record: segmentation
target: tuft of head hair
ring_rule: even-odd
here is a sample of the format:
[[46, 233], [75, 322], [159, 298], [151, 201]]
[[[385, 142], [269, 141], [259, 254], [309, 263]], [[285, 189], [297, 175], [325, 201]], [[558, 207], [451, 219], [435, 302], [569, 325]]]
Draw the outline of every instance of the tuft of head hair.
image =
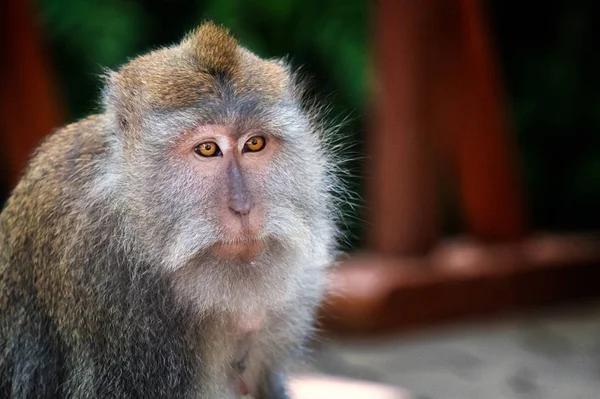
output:
[[225, 74], [230, 76], [235, 75], [239, 65], [238, 48], [238, 44], [236, 40], [225, 27], [217, 26], [213, 21], [209, 21], [202, 24], [188, 35], [187, 39], [192, 53], [201, 68], [206, 70], [209, 74]]
[[207, 98], [221, 97], [225, 86], [236, 96], [255, 95], [267, 102], [275, 102], [283, 100], [295, 90], [288, 67], [283, 62], [261, 58], [239, 44], [228, 29], [209, 21], [202, 24], [191, 32], [178, 44], [150, 52], [134, 58], [115, 72], [108, 72], [103, 95], [103, 104], [108, 113], [115, 116], [114, 121], [117, 131], [138, 131], [144, 109], [171, 110], [194, 105]]

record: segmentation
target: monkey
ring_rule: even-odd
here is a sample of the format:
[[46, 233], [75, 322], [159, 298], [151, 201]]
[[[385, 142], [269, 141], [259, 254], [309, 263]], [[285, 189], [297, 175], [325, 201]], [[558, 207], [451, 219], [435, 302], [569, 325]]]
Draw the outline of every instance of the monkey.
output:
[[300, 361], [315, 330], [315, 314], [326, 292], [328, 273], [335, 261], [340, 233], [336, 191], [340, 187], [339, 164], [330, 144], [331, 131], [319, 116], [321, 108], [305, 100], [306, 89], [286, 58], [264, 59], [242, 46], [227, 28], [206, 20], [175, 44], [137, 56], [114, 70], [106, 70], [98, 112], [52, 132], [39, 144], [0, 214], [0, 395], [4, 398], [231, 398], [282, 399], [290, 397], [288, 382], [291, 369]]

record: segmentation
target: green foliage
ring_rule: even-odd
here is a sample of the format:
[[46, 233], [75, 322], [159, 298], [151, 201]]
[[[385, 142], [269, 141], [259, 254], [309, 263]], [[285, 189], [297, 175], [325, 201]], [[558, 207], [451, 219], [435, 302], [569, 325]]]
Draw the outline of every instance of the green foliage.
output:
[[365, 105], [366, 66], [368, 57], [367, 34], [369, 14], [368, 4], [363, 1], [324, 1], [308, 0], [301, 2], [288, 0], [215, 0], [182, 2], [161, 0], [142, 2], [114, 0], [79, 1], [75, 0], [39, 0], [43, 25], [50, 39], [55, 60], [67, 91], [74, 117], [79, 117], [90, 111], [89, 101], [78, 101], [93, 96], [89, 89], [97, 84], [96, 74], [100, 74], [103, 67], [116, 67], [129, 57], [157, 46], [172, 43], [204, 19], [211, 19], [228, 27], [247, 47], [264, 57], [278, 57], [288, 54], [295, 65], [303, 67], [323, 91], [339, 94], [339, 106], [351, 114], [361, 113]]
[[512, 109], [526, 175], [526, 182], [535, 226], [556, 229], [597, 229], [600, 224], [600, 132], [600, 54], [596, 50], [600, 29], [596, 19], [600, 12], [600, 3], [589, 0], [577, 0], [570, 2], [554, 0], [541, 3], [507, 0], [500, 2], [492, 2], [492, 13], [498, 46], [512, 104]]

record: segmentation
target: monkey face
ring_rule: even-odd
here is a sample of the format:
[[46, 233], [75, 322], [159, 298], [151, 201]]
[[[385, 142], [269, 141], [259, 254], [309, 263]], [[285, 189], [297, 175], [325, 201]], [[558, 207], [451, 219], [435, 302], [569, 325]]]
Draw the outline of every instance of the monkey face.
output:
[[271, 263], [292, 253], [301, 256], [330, 250], [332, 231], [330, 187], [332, 183], [324, 144], [307, 117], [294, 102], [267, 103], [261, 98], [223, 97], [200, 102], [198, 107], [172, 112], [148, 113], [135, 140], [127, 144], [127, 159], [132, 159], [129, 187], [134, 199], [137, 222], [142, 224], [142, 235], [150, 235], [148, 242], [156, 243], [156, 237], [161, 237], [161, 257], [169, 269], [177, 269], [193, 259], [197, 262], [220, 261], [243, 263]]
[[177, 146], [176, 154], [184, 159], [189, 165], [190, 172], [214, 186], [220, 187], [211, 194], [211, 203], [212, 221], [219, 232], [214, 244], [210, 245], [210, 252], [218, 258], [226, 260], [252, 260], [264, 250], [268, 236], [265, 227], [265, 199], [260, 190], [268, 185], [266, 176], [269, 172], [269, 167], [276, 152], [281, 150], [279, 139], [265, 131], [237, 131], [232, 126], [216, 125], [204, 125], [196, 128], [184, 136]]
[[[300, 90], [285, 65], [280, 62], [263, 60], [233, 42], [210, 43], [206, 38], [193, 37], [177, 46], [157, 51], [133, 61], [111, 76], [105, 99], [107, 110], [118, 133], [114, 144], [117, 161], [122, 165], [120, 182], [125, 215], [143, 252], [169, 270], [179, 270], [191, 265], [199, 270], [207, 270], [203, 279], [230, 273], [232, 279], [239, 279], [239, 270], [253, 270], [262, 276], [286, 273], [291, 269], [328, 261], [336, 236], [332, 191], [338, 182], [332, 171], [333, 164], [319, 125], [312, 112], [300, 106]], [[225, 51], [216, 58], [215, 47]]]

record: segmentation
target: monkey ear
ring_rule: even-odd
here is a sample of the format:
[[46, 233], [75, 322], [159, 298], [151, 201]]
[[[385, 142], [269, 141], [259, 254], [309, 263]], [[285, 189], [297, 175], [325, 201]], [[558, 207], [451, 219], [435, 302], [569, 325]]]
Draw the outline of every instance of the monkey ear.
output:
[[102, 84], [102, 90], [101, 95], [102, 99], [102, 103], [105, 112], [109, 112], [114, 106], [118, 100], [117, 90], [118, 82], [118, 72], [105, 68], [101, 76]]
[[290, 62], [290, 57], [288, 56], [282, 56], [284, 57], [272, 58], [268, 60], [272, 62], [284, 69], [284, 70], [288, 75], [292, 74], [292, 68]]
[[125, 131], [129, 126], [129, 119], [121, 105], [123, 92], [120, 88], [120, 76], [118, 72], [109, 69], [105, 69], [102, 78], [103, 82], [102, 97], [102, 104], [104, 111], [113, 121], [116, 129], [115, 130], [119, 132]]
[[282, 57], [274, 58], [268, 60], [283, 69], [289, 80], [289, 86], [293, 96], [300, 101], [305, 94], [309, 80], [302, 76], [302, 66], [294, 66], [290, 56], [287, 55]]

